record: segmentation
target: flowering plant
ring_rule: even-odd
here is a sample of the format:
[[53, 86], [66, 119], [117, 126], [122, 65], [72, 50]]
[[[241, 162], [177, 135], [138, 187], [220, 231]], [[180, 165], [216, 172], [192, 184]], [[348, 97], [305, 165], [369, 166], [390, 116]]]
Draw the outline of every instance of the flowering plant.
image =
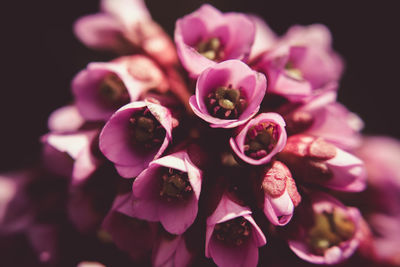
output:
[[[376, 263], [397, 264], [396, 251], [385, 250], [381, 247], [399, 243], [399, 238], [388, 241], [375, 238], [371, 225], [386, 235], [379, 219], [384, 217], [391, 226], [400, 215], [397, 204], [384, 215], [380, 209], [360, 210], [341, 203], [358, 198], [370, 179], [375, 192], [365, 192], [373, 196], [381, 194], [385, 186], [376, 182], [382, 170], [388, 170], [386, 184], [399, 183], [392, 164], [379, 164], [367, 149], [375, 143], [387, 141], [365, 139], [360, 133], [363, 124], [360, 118], [336, 101], [339, 80], [343, 71], [344, 62], [332, 48], [330, 31], [324, 25], [293, 26], [280, 38], [257, 16], [234, 12], [224, 13], [207, 4], [177, 20], [173, 41], [151, 17], [142, 0], [101, 0], [101, 12], [80, 18], [74, 25], [76, 36], [90, 48], [115, 52], [120, 56], [111, 61], [90, 63], [73, 78], [71, 86], [74, 102], [51, 113], [48, 123], [50, 132], [42, 137], [43, 149], [43, 168], [2, 176], [0, 216], [1, 231], [8, 235], [22, 232], [27, 235], [41, 263], [56, 266], [71, 254], [77, 262], [91, 260], [91, 256], [63, 253], [59, 236], [69, 227], [68, 232], [83, 233], [71, 239], [78, 242], [84, 234], [86, 244], [104, 246], [104, 250], [118, 256], [95, 260], [110, 265], [134, 262], [141, 265], [164, 266], [254, 266], [267, 264], [283, 266], [295, 263], [330, 264], [367, 259]], [[29, 189], [36, 186], [43, 190], [39, 198]], [[48, 185], [58, 186], [62, 194], [55, 194]], [[373, 218], [369, 224], [363, 216], [363, 212]], [[393, 158], [399, 159], [399, 149], [393, 152]], [[392, 188], [393, 196], [400, 191]], [[90, 266], [86, 261], [78, 266]]]

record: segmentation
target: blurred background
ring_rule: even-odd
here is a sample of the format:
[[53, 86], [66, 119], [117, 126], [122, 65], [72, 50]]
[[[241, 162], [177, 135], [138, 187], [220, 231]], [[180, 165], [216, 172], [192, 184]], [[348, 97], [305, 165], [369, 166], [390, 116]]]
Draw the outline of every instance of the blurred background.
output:
[[[39, 137], [47, 132], [47, 117], [53, 110], [72, 101], [70, 90], [70, 82], [74, 75], [91, 61], [109, 61], [114, 55], [88, 50], [74, 36], [72, 31], [73, 21], [84, 15], [98, 12], [100, 0], [41, 0], [39, 1], [5, 1], [2, 5], [3, 13], [1, 27], [2, 63], [3, 67], [1, 83], [0, 106], [1, 135], [0, 142], [0, 172], [36, 163], [40, 150]], [[399, 50], [400, 46], [399, 33], [400, 20], [396, 1], [363, 2], [337, 1], [277, 1], [227, 0], [211, 1], [189, 0], [146, 0], [154, 19], [172, 36], [176, 19], [195, 10], [203, 3], [208, 2], [223, 11], [233, 11], [253, 13], [263, 17], [273, 30], [281, 36], [291, 25], [302, 24], [323, 23], [331, 29], [334, 41], [333, 48], [342, 55], [346, 62], [347, 66], [339, 91], [339, 100], [366, 122], [364, 134], [386, 134], [400, 139], [399, 110]]]

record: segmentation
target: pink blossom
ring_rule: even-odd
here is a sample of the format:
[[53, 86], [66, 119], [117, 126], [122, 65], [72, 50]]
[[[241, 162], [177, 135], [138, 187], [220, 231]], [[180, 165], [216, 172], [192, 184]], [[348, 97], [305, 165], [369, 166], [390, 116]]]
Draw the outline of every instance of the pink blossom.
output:
[[287, 224], [292, 219], [294, 208], [301, 202], [301, 197], [297, 190], [295, 182], [288, 168], [282, 163], [278, 161], [274, 161], [271, 167], [266, 169], [264, 175], [262, 183], [262, 188], [265, 194], [263, 206], [264, 213], [272, 224], [282, 226]]
[[265, 76], [252, 70], [244, 63], [238, 60], [229, 60], [216, 64], [203, 72], [197, 80], [195, 95], [190, 98], [190, 105], [196, 115], [209, 123], [211, 127], [218, 128], [232, 128], [243, 124], [258, 112], [262, 100], [265, 94], [266, 88], [266, 80]]
[[116, 110], [122, 106], [138, 99], [142, 92], [143, 88], [142, 84], [131, 75], [126, 67], [122, 65], [114, 63], [90, 63], [87, 68], [78, 73], [74, 78], [72, 82], [72, 89], [75, 99], [76, 106], [83, 117], [87, 120], [107, 120]]
[[225, 266], [234, 267], [244, 266], [248, 267], [257, 266], [258, 260], [258, 247], [266, 245], [266, 238], [251, 216], [250, 208], [241, 206], [232, 201], [224, 194], [215, 211], [207, 220], [205, 256], [209, 258], [211, 257], [218, 266], [225, 267]]
[[131, 103], [120, 108], [110, 119], [106, 124], [100, 134], [99, 146], [104, 156], [114, 163], [116, 168], [120, 175], [126, 178], [131, 178], [137, 175], [148, 166], [151, 161], [160, 157], [167, 147], [172, 138], [172, 117], [168, 109], [150, 100], [146, 100]]
[[400, 142], [397, 140], [389, 137], [379, 136], [370, 136], [368, 137], [364, 137], [362, 144], [358, 149], [354, 151], [356, 155], [360, 157], [365, 163], [368, 175], [368, 183], [372, 201], [367, 205], [371, 208], [375, 208], [379, 212], [384, 212], [393, 215], [400, 215], [400, 168], [399, 164], [400, 160]]
[[338, 147], [346, 150], [354, 148], [360, 145], [361, 139], [360, 133], [359, 133], [363, 126], [363, 122], [356, 114], [352, 113], [345, 107], [336, 101], [336, 84], [332, 84], [333, 88], [318, 95], [311, 97], [309, 101], [294, 110], [288, 114], [284, 116], [287, 123], [288, 133], [293, 134], [302, 133], [320, 137], [338, 146]]
[[340, 58], [331, 48], [331, 36], [329, 30], [323, 25], [316, 24], [307, 27], [301, 26], [294, 26], [278, 41], [274, 47], [259, 57], [258, 61], [255, 65], [254, 68], [266, 74], [269, 80], [268, 91], [285, 97], [292, 101], [302, 101], [306, 99], [310, 96], [326, 90], [326, 87], [329, 83], [338, 81], [341, 75], [343, 68], [343, 64]]
[[230, 59], [246, 60], [248, 56], [255, 37], [255, 28], [253, 23], [246, 15], [238, 13], [222, 13], [210, 5], [204, 4], [197, 10], [177, 20], [175, 30], [174, 36], [179, 58], [185, 68], [193, 78], [197, 78], [206, 68], [213, 66], [215, 62], [219, 62]]
[[190, 266], [193, 257], [186, 247], [185, 241], [182, 235], [174, 236], [168, 235], [161, 233], [157, 241], [154, 250], [153, 248], [152, 265], [155, 267], [183, 267]]
[[237, 156], [238, 156], [244, 161], [253, 165], [260, 165], [268, 163], [272, 158], [274, 156], [282, 150], [285, 146], [287, 137], [285, 129], [285, 123], [282, 117], [276, 113], [262, 113], [247, 123], [235, 138], [230, 138], [230, 143], [231, 147]]
[[364, 190], [366, 185], [366, 170], [363, 161], [351, 154], [325, 141], [321, 138], [301, 134], [288, 137], [286, 146], [279, 155], [279, 159], [285, 163], [292, 171], [296, 179], [300, 179], [304, 182], [316, 183], [332, 189], [343, 191], [358, 192]]
[[[400, 142], [393, 138], [382, 136], [370, 136], [364, 138], [361, 146], [355, 152], [357, 156], [364, 160], [368, 173], [368, 189], [365, 195], [361, 196], [363, 203], [369, 213], [367, 220], [373, 231], [372, 242], [375, 254], [373, 260], [380, 264], [386, 264], [396, 266], [400, 265], [400, 233], [399, 229], [400, 213]], [[366, 256], [371, 260], [371, 255], [367, 254]]]
[[113, 241], [120, 250], [128, 252], [131, 258], [135, 260], [140, 260], [150, 255], [153, 245], [156, 239], [157, 225], [153, 223], [151, 223], [127, 216], [126, 211], [127, 207], [130, 207], [132, 203], [131, 194], [126, 194], [117, 196], [113, 204], [113, 206], [103, 221], [102, 226], [107, 233], [111, 235]]
[[101, 0], [101, 12], [96, 14], [85, 16], [76, 21], [74, 27], [74, 31], [77, 37], [87, 46], [95, 49], [106, 50], [112, 50], [121, 53], [131, 53], [135, 50], [142, 50], [155, 60], [164, 65], [177, 64], [177, 57], [175, 49], [170, 38], [156, 22], [152, 20], [143, 0]]
[[131, 214], [134, 217], [151, 221], [160, 221], [164, 228], [169, 232], [173, 234], [182, 234], [194, 221], [197, 215], [202, 179], [202, 173], [191, 161], [186, 152], [179, 152], [160, 158], [151, 162], [148, 168], [141, 173], [136, 179], [133, 184], [133, 204]]
[[98, 141], [99, 129], [93, 129], [91, 130], [83, 130], [72, 132], [51, 132], [42, 137], [42, 141], [45, 145], [43, 151], [43, 158], [45, 166], [51, 171], [56, 174], [68, 177], [72, 177], [72, 184], [78, 184], [87, 180], [104, 161], [103, 157], [98, 148]]
[[312, 214], [307, 215], [313, 217], [313, 224], [308, 227], [302, 224], [297, 224], [296, 237], [289, 239], [289, 246], [294, 253], [302, 259], [315, 264], [335, 264], [343, 261], [351, 256], [358, 247], [363, 236], [363, 232], [361, 226], [362, 217], [358, 209], [345, 206], [337, 200], [329, 195], [315, 192], [311, 196]]
[[0, 234], [10, 234], [23, 231], [32, 223], [35, 215], [35, 210], [27, 191], [27, 188], [29, 184], [34, 177], [34, 173], [29, 170], [0, 174]]

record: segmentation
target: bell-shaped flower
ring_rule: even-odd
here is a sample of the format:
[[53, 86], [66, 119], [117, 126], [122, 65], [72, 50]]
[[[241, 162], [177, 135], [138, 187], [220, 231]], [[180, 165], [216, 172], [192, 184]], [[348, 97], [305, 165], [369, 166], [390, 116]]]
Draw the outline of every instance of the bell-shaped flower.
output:
[[23, 231], [31, 224], [35, 217], [35, 207], [32, 203], [27, 190], [30, 183], [34, 176], [33, 171], [29, 170], [25, 170], [12, 173], [4, 173], [0, 174], [0, 235], [6, 235]]
[[104, 156], [114, 163], [116, 168], [120, 175], [126, 178], [131, 178], [136, 176], [147, 167], [150, 162], [155, 159], [160, 157], [167, 147], [172, 138], [172, 119], [170, 111], [166, 108], [150, 100], [129, 103], [117, 111], [108, 121], [100, 134], [99, 146]]
[[[363, 233], [361, 225], [362, 218], [358, 209], [345, 206], [337, 200], [329, 195], [321, 193], [315, 193], [311, 196], [312, 214], [307, 215], [314, 221], [309, 225], [301, 223], [301, 217], [295, 226], [296, 235], [290, 238], [288, 242], [291, 249], [296, 255], [302, 259], [315, 264], [336, 264], [343, 261], [351, 256], [355, 251], [359, 245], [360, 241], [363, 237]], [[303, 220], [310, 219], [305, 217]]]
[[68, 177], [72, 177], [72, 184], [78, 184], [87, 180], [105, 160], [98, 148], [98, 138], [100, 130], [96, 128], [89, 130], [81, 130], [69, 132], [51, 132], [43, 136], [41, 141], [44, 143], [43, 156], [44, 165], [52, 172], [56, 174]]
[[111, 236], [112, 240], [119, 249], [128, 253], [131, 258], [136, 261], [139, 261], [144, 259], [150, 257], [151, 251], [155, 242], [158, 228], [156, 224], [145, 221], [135, 218], [133, 218], [126, 214], [126, 209], [132, 205], [131, 193], [128, 194], [120, 195], [116, 197], [111, 209], [105, 218], [102, 224], [103, 229]]
[[142, 50], [148, 55], [163, 65], [167, 65], [176, 64], [178, 59], [176, 53], [172, 40], [170, 38], [156, 22], [152, 20], [151, 16], [143, 0], [101, 0], [101, 13], [84, 16], [75, 22], [74, 28], [75, 36], [86, 45], [91, 48], [102, 50], [110, 50], [122, 53], [128, 53], [132, 54], [135, 50]]
[[75, 103], [79, 111], [84, 118], [89, 121], [108, 120], [113, 113], [122, 106], [138, 99], [142, 92], [143, 88], [142, 84], [132, 76], [126, 67], [120, 64], [114, 63], [90, 63], [87, 68], [78, 73], [74, 78], [72, 82], [72, 89], [75, 99]]
[[305, 104], [300, 106], [284, 116], [287, 126], [287, 130], [291, 135], [301, 133], [321, 137], [343, 149], [347, 150], [352, 149], [360, 145], [361, 141], [360, 131], [363, 126], [362, 120], [355, 114], [351, 112], [344, 106], [336, 101], [336, 89], [337, 85], [335, 82], [330, 90], [324, 92], [318, 95], [311, 97]]
[[253, 71], [244, 63], [238, 60], [228, 60], [210, 67], [201, 74], [197, 81], [195, 94], [190, 99], [190, 104], [195, 114], [209, 123], [212, 128], [232, 128], [243, 124], [258, 112], [262, 100], [265, 94], [266, 88], [266, 79], [263, 74]]
[[271, 167], [267, 168], [263, 173], [264, 175], [261, 187], [264, 193], [264, 198], [263, 207], [264, 213], [272, 224], [282, 226], [287, 224], [292, 219], [294, 208], [301, 202], [301, 197], [297, 190], [296, 184], [288, 168], [282, 163], [278, 161], [274, 161]]
[[255, 38], [255, 27], [252, 21], [246, 15], [238, 13], [221, 13], [220, 11], [208, 4], [204, 4], [197, 10], [177, 20], [175, 30], [174, 37], [177, 48], [178, 55], [182, 64], [189, 73], [191, 77], [196, 78], [207, 68], [212, 66], [216, 63], [230, 59], [246, 60], [249, 56], [250, 50]]
[[287, 165], [296, 179], [300, 179], [302, 182], [311, 183], [315, 183], [335, 190], [357, 192], [365, 190], [367, 174], [363, 161], [351, 154], [325, 141], [321, 138], [301, 134], [288, 137], [286, 146], [279, 155], [279, 159]]
[[166, 233], [160, 233], [157, 241], [155, 246], [153, 250], [152, 261], [152, 266], [157, 267], [185, 267], [190, 266], [191, 261], [193, 260], [193, 256], [188, 250], [186, 246], [185, 241], [182, 235], [177, 236]]
[[255, 69], [266, 74], [269, 80], [268, 88], [268, 92], [281, 95], [294, 102], [303, 101], [310, 96], [322, 91], [328, 90], [325, 88], [329, 83], [338, 81], [341, 75], [343, 68], [343, 63], [340, 57], [331, 49], [331, 36], [329, 30], [323, 25], [316, 24], [307, 27], [301, 26], [295, 26], [289, 29], [287, 33], [278, 41], [274, 47], [259, 57], [254, 66]]
[[135, 180], [132, 187], [133, 196], [132, 194], [133, 202], [131, 212], [131, 216], [151, 221], [160, 221], [164, 228], [169, 232], [173, 234], [182, 234], [194, 221], [197, 215], [202, 179], [202, 173], [191, 161], [186, 152], [178, 152], [158, 159], [151, 162], [148, 168], [141, 173]]
[[207, 220], [205, 255], [205, 256], [212, 259], [218, 266], [225, 267], [253, 267], [257, 266], [258, 260], [258, 247], [266, 245], [266, 239], [263, 233], [254, 220], [251, 215], [251, 210], [247, 207], [240, 206], [231, 200], [224, 193], [215, 211]]
[[268, 163], [272, 158], [274, 156], [282, 150], [286, 144], [287, 136], [285, 129], [285, 122], [279, 114], [275, 113], [262, 113], [248, 122], [240, 131], [236, 137], [230, 139], [230, 144], [232, 149], [239, 158], [252, 165], [260, 165]]

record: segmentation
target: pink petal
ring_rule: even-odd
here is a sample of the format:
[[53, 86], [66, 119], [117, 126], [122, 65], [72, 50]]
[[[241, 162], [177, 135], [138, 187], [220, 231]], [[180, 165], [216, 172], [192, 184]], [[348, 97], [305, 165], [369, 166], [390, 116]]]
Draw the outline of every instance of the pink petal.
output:
[[78, 39], [82, 42], [89, 47], [96, 49], [113, 49], [120, 46], [120, 41], [123, 34], [123, 26], [116, 19], [111, 16], [107, 14], [101, 13], [85, 16], [77, 20], [74, 25], [74, 32]]
[[50, 131], [55, 132], [62, 132], [75, 131], [79, 129], [83, 125], [85, 121], [83, 117], [80, 114], [76, 106], [70, 105], [59, 108], [51, 113], [48, 120], [48, 127]]

